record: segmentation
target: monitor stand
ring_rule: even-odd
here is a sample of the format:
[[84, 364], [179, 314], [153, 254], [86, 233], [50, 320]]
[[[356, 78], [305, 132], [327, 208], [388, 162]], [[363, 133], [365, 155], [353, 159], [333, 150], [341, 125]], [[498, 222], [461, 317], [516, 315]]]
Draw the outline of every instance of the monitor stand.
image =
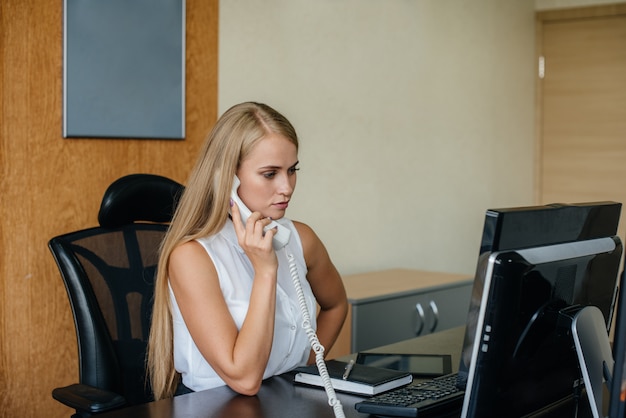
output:
[[613, 369], [614, 361], [604, 318], [600, 310], [594, 306], [588, 306], [579, 310], [573, 317], [571, 328], [582, 374], [593, 418], [604, 418], [609, 405], [603, 406], [603, 394], [605, 383], [610, 384]]

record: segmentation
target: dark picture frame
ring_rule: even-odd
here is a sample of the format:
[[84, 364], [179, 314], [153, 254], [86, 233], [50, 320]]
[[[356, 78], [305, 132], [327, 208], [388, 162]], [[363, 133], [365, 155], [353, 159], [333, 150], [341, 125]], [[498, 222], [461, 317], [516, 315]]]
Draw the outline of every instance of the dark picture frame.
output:
[[64, 0], [63, 133], [63, 137], [184, 139], [185, 135], [185, 0]]

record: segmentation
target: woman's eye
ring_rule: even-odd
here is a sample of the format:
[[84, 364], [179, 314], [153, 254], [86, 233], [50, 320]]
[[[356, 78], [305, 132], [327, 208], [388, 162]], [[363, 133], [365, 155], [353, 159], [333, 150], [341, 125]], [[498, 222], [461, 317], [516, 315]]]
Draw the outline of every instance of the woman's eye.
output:
[[295, 167], [288, 168], [290, 169], [288, 170], [290, 174], [294, 174], [295, 172], [299, 171], [299, 169], [301, 168], [293, 166]]
[[276, 172], [268, 172], [263, 174], [265, 178], [271, 179], [272, 178], [276, 175]]

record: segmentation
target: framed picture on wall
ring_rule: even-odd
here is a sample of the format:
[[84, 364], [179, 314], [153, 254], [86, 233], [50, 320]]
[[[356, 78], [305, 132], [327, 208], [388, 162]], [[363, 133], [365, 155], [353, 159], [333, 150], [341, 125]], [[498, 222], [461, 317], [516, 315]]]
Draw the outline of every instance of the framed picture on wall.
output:
[[87, 138], [126, 138], [185, 139], [185, 0], [64, 0], [63, 121], [63, 136]]

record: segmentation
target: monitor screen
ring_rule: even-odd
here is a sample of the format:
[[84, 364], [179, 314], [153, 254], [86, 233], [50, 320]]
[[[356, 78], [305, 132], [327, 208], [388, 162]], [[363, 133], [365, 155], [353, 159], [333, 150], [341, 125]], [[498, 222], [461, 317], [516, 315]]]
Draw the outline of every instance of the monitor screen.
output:
[[472, 313], [476, 331], [471, 349], [462, 417], [477, 417], [506, 416], [513, 410], [520, 416], [543, 408], [570, 396], [581, 376], [578, 370], [578, 360], [571, 334], [571, 317], [575, 309], [588, 305], [599, 307], [606, 321], [610, 321], [622, 248], [619, 237], [584, 239], [552, 245], [541, 245], [523, 249], [486, 252], [479, 260], [481, 294], [478, 311]]

